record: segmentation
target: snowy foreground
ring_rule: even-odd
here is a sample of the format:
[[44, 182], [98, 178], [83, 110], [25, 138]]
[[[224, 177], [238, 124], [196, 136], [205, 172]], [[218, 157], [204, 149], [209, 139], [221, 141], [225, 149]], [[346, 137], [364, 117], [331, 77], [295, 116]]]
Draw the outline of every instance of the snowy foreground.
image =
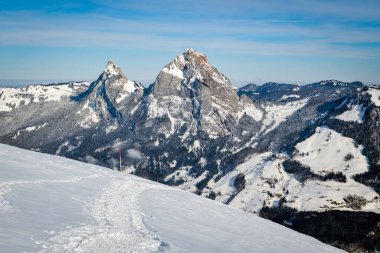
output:
[[0, 144], [0, 252], [155, 252], [159, 251], [176, 252], [341, 252], [337, 250], [314, 239], [258, 217], [201, 197], [116, 171], [59, 157], [28, 151]]

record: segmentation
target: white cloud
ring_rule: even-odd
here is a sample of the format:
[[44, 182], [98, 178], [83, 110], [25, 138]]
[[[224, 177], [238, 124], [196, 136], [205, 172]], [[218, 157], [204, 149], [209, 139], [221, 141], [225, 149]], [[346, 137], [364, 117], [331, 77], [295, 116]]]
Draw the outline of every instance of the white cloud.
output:
[[[200, 48], [206, 51], [210, 49], [216, 49], [220, 51], [251, 54], [272, 55], [357, 57], [380, 57], [380, 47], [366, 47], [366, 43], [380, 43], [380, 28], [372, 28], [352, 27], [348, 29], [346, 24], [340, 22], [332, 24], [326, 23], [306, 25], [301, 21], [283, 20], [253, 20], [211, 19], [206, 22], [202, 21], [182, 19], [175, 22], [156, 20], [132, 20], [110, 17], [98, 14], [89, 15], [69, 14], [60, 14], [54, 17], [38, 12], [0, 12], [0, 29], [2, 33], [0, 40], [0, 45], [24, 45], [29, 46], [106, 48], [129, 49], [145, 49], [177, 51], [189, 47]], [[354, 48], [350, 43], [357, 43]]]
[[141, 152], [135, 149], [128, 149], [127, 152], [127, 157], [131, 159], [134, 159], [139, 160], [143, 159], [144, 156], [143, 155]]

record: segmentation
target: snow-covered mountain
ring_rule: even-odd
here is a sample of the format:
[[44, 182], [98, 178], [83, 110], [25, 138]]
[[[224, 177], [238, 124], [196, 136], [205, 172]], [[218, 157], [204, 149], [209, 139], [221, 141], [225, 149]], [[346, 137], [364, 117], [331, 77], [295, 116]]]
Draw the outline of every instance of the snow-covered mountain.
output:
[[[146, 88], [128, 79], [111, 60], [97, 80], [91, 83], [70, 83], [45, 86], [34, 85], [19, 89], [0, 88], [0, 142], [24, 148], [57, 155], [105, 166], [115, 169], [119, 167], [117, 150], [122, 149], [122, 167], [129, 173], [157, 181], [213, 199], [251, 213], [255, 213], [344, 249], [380, 249], [380, 228], [376, 225], [380, 220], [380, 166], [380, 127], [380, 93], [377, 87], [366, 87], [361, 82], [346, 83], [333, 80], [327, 80], [304, 85], [269, 83], [261, 85], [250, 84], [237, 90], [232, 85], [230, 81], [211, 64], [205, 55], [192, 49], [187, 49], [162, 68], [153, 84]], [[330, 216], [334, 217], [336, 230], [330, 228], [331, 224], [318, 222]], [[350, 231], [353, 225], [358, 228], [351, 238], [337, 230]], [[318, 235], [317, 225], [327, 232]]]
[[94, 123], [98, 122], [100, 118], [104, 120], [120, 120], [123, 118], [128, 117], [129, 107], [131, 107], [136, 100], [135, 96], [141, 96], [143, 91], [143, 87], [142, 85], [128, 79], [122, 72], [120, 68], [115, 65], [112, 61], [109, 61], [104, 71], [97, 80], [90, 85], [88, 89], [77, 95], [71, 96], [71, 99], [77, 102], [82, 106], [82, 110], [86, 110], [94, 120]]
[[183, 191], [178, 190], [124, 173], [55, 156], [32, 152], [1, 144], [0, 146], [0, 252], [156, 252], [160, 251], [173, 252], [249, 252], [253, 249], [257, 252], [342, 252], [337, 249], [322, 243], [313, 238], [301, 234], [269, 221]]
[[181, 137], [185, 139], [190, 135], [196, 135], [200, 130], [212, 138], [216, 138], [230, 133], [235, 128], [239, 115], [239, 98], [235, 92], [229, 80], [215, 68], [209, 64], [205, 55], [188, 48], [183, 54], [178, 56], [163, 68], [151, 88], [152, 92], [148, 97], [148, 118], [167, 118], [170, 122], [169, 127], [164, 132], [168, 135], [173, 134], [183, 127], [187, 130]]

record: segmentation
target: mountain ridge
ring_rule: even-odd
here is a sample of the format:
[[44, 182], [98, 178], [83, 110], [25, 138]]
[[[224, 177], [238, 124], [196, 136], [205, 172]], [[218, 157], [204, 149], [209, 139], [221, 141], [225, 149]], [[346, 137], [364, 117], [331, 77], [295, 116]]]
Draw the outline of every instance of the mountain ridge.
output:
[[[129, 80], [113, 62], [108, 62], [105, 69], [96, 80], [89, 85], [72, 84], [33, 87], [28, 91], [24, 89], [0, 89], [0, 128], [7, 129], [0, 137], [0, 142], [16, 146], [106, 166], [115, 169], [119, 168], [118, 149], [122, 151], [122, 166], [127, 172], [186, 190], [256, 214], [275, 219], [274, 213], [291, 207], [290, 218], [301, 212], [327, 212], [335, 210], [355, 212], [359, 218], [365, 212], [380, 212], [378, 172], [376, 165], [380, 159], [376, 154], [380, 149], [377, 137], [380, 133], [376, 123], [380, 104], [378, 91], [359, 82], [346, 83], [333, 80], [321, 81], [306, 85], [277, 84], [272, 82], [259, 86], [252, 84], [235, 90], [230, 81], [214, 67], [210, 65], [206, 56], [191, 49], [187, 49], [163, 67], [152, 84], [148, 88]], [[325, 159], [318, 154], [325, 152], [337, 154], [323, 170], [309, 160]], [[349, 247], [344, 238], [339, 242], [338, 247]], [[371, 132], [367, 137], [361, 129], [363, 124]], [[367, 156], [367, 162], [360, 161], [360, 171], [355, 162]], [[356, 209], [352, 201], [360, 202], [360, 209]], [[329, 146], [332, 136], [337, 145]], [[285, 226], [288, 219], [277, 219]], [[308, 147], [301, 143], [312, 143]]]

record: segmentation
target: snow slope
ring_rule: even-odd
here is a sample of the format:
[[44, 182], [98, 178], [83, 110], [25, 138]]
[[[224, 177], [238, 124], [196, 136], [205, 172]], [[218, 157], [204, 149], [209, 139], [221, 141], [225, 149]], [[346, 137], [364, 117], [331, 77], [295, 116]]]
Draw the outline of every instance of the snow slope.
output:
[[75, 94], [76, 90], [80, 89], [83, 86], [88, 86], [88, 82], [70, 82], [70, 83], [58, 85], [51, 86], [41, 85], [31, 85], [24, 87], [20, 89], [16, 88], [0, 88], [0, 112], [4, 111], [8, 112], [13, 110], [21, 105], [27, 105], [31, 103], [36, 103], [54, 101], [60, 101], [64, 97], [68, 97]]
[[323, 244], [316, 240], [271, 222], [198, 196], [126, 174], [60, 157], [27, 151], [0, 144], [0, 252], [155, 252], [159, 251], [176, 252], [248, 252], [253, 250], [257, 252], [339, 252], [339, 250]]
[[[295, 159], [306, 165], [308, 165], [314, 173], [323, 175], [328, 172], [341, 172], [349, 176], [362, 173], [368, 171], [368, 164], [367, 159], [361, 152], [363, 147], [359, 144], [356, 148], [354, 141], [350, 138], [345, 137], [331, 129], [327, 127], [318, 127], [313, 135], [306, 140], [297, 144], [296, 146], [297, 152]], [[344, 159], [349, 154], [352, 158], [348, 159]]]
[[[380, 209], [379, 195], [371, 188], [355, 181], [352, 176], [368, 171], [368, 163], [366, 158], [361, 152], [363, 147], [359, 145], [355, 146], [354, 141], [326, 127], [318, 127], [313, 135], [296, 145], [296, 151], [293, 158], [301, 163], [310, 167], [311, 172], [323, 176], [331, 172], [341, 172], [346, 178], [346, 182], [339, 182], [331, 180], [323, 181], [315, 179], [310, 179], [302, 183], [291, 173], [287, 173], [283, 166], [283, 162], [290, 157], [284, 154], [274, 154], [270, 152], [254, 154], [247, 158], [245, 162], [239, 165], [216, 182], [215, 179], [210, 180], [202, 195], [207, 197], [211, 192], [215, 193], [215, 200], [228, 204], [233, 207], [249, 212], [258, 213], [263, 206], [277, 207], [283, 198], [287, 201], [284, 205], [302, 211], [317, 211], [342, 210], [355, 211], [344, 200], [347, 196], [355, 194], [364, 198], [367, 202], [360, 210], [365, 211], [379, 213]], [[235, 180], [239, 175], [244, 177], [244, 189], [237, 190], [235, 186]]]
[[350, 108], [346, 111], [345, 111], [341, 114], [335, 117], [335, 119], [338, 119], [344, 121], [355, 121], [359, 123], [363, 123], [363, 119], [366, 109], [367, 108], [363, 107], [363, 104], [359, 104], [361, 105], [350, 105]]
[[371, 100], [375, 105], [376, 106], [380, 106], [380, 90], [378, 89], [373, 88], [369, 88], [368, 93], [369, 94], [371, 95]]
[[[361, 145], [356, 146], [353, 140], [342, 135], [327, 127], [318, 127], [312, 136], [296, 145], [296, 154], [294, 158], [303, 164], [309, 166], [312, 172], [319, 175], [325, 175], [330, 172], [340, 172], [348, 178], [346, 183], [331, 181], [324, 182], [312, 180], [307, 181], [301, 189], [295, 184], [289, 186], [289, 191], [295, 195], [289, 198], [290, 205], [301, 210], [317, 210], [334, 209], [349, 210], [343, 199], [350, 194], [354, 193], [365, 198], [368, 203], [361, 209], [366, 211], [379, 212], [380, 208], [380, 204], [378, 200], [379, 196], [373, 189], [357, 182], [352, 179], [353, 176], [368, 171], [368, 163], [367, 159], [361, 152], [363, 148]], [[300, 189], [298, 193], [296, 189]]]
[[296, 101], [282, 104], [273, 104], [269, 103], [264, 106], [264, 108], [266, 115], [263, 121], [262, 131], [264, 132], [268, 132], [274, 129], [275, 128], [287, 119], [287, 118], [298, 110], [302, 108], [308, 103], [308, 99], [307, 98]]

